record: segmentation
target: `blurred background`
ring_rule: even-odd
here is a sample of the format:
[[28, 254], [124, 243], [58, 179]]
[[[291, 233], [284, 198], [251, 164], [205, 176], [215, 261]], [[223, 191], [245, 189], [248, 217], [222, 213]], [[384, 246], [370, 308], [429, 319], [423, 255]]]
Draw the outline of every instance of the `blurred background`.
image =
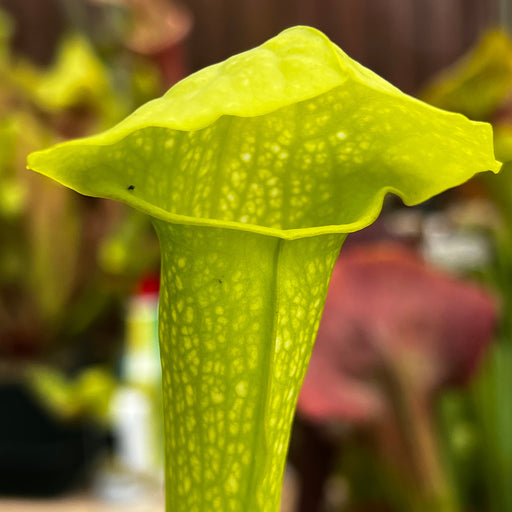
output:
[[[163, 511], [161, 407], [157, 330], [159, 248], [148, 219], [119, 204], [83, 197], [25, 170], [26, 154], [65, 139], [88, 135], [113, 125], [142, 103], [157, 96], [187, 74], [259, 44], [290, 25], [305, 24], [319, 28], [351, 56], [407, 92], [433, 104], [493, 124], [497, 159], [512, 162], [512, 2], [505, 0], [0, 0], [0, 510], [7, 512], [76, 511]], [[482, 176], [419, 207], [405, 209], [397, 199], [389, 199], [377, 224], [349, 238], [336, 267], [311, 364], [300, 396], [285, 478], [282, 509], [289, 512], [381, 511], [386, 512], [511, 512], [512, 506], [512, 181], [507, 162], [500, 176]]]

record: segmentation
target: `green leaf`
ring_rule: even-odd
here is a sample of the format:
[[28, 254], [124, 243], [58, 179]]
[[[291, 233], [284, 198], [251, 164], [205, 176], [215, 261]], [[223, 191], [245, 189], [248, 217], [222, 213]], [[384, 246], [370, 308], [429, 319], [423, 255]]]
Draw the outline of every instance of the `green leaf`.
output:
[[505, 32], [497, 30], [492, 30], [485, 34], [473, 49], [463, 58], [450, 68], [445, 71], [423, 92], [422, 97], [427, 102], [442, 108], [463, 113], [475, 119], [488, 120], [509, 94], [512, 84], [512, 42]]
[[41, 104], [51, 110], [60, 110], [77, 105], [101, 103], [101, 97], [111, 94], [105, 69], [85, 39], [75, 36], [71, 36], [64, 40], [54, 67], [36, 83], [35, 94]]
[[85, 194], [120, 200], [153, 216], [162, 247], [162, 276], [160, 335], [165, 408], [167, 460], [167, 502], [169, 511], [274, 511], [278, 509], [282, 473], [294, 407], [314, 341], [332, 268], [346, 234], [367, 226], [378, 216], [386, 192], [396, 193], [408, 204], [416, 204], [485, 170], [499, 171], [500, 164], [493, 157], [491, 127], [429, 106], [406, 95], [349, 58], [320, 32], [304, 26], [287, 30], [261, 46], [203, 70], [180, 82], [161, 98], [147, 103], [111, 130], [87, 139], [65, 143], [29, 156], [29, 167]]
[[115, 94], [108, 68], [104, 64], [88, 41], [80, 35], [74, 34], [68, 34], [61, 41], [53, 63], [48, 69], [35, 68], [29, 61], [19, 60], [6, 70], [6, 79], [19, 93], [21, 92], [39, 108], [52, 115], [61, 115], [67, 112], [85, 110], [99, 119], [101, 128], [108, 126], [113, 122], [122, 118], [128, 110], [125, 106], [126, 98], [119, 91]]

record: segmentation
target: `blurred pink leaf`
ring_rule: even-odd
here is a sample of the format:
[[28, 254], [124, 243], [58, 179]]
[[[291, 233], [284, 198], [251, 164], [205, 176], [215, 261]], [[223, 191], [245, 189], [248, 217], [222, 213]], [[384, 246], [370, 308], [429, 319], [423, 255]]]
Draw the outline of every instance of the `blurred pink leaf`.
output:
[[336, 264], [328, 293], [324, 312], [310, 364], [298, 402], [298, 414], [314, 422], [341, 420], [358, 423], [383, 421], [390, 413], [392, 399], [389, 395], [389, 380], [398, 379], [414, 393], [419, 403], [427, 404], [434, 392], [447, 385], [465, 383], [475, 371], [482, 355], [492, 336], [496, 320], [496, 306], [490, 295], [476, 286], [462, 281], [430, 268], [413, 252], [397, 246], [364, 246], [345, 251]]

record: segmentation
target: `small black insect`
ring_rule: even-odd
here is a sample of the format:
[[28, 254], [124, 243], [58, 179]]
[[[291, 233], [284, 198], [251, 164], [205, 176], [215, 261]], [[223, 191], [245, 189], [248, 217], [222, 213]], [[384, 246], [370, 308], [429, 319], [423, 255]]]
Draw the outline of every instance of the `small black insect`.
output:
[[218, 283], [221, 284], [222, 284], [222, 280], [221, 279], [217, 279]]
[[129, 185], [127, 188], [127, 190], [131, 190], [130, 191], [134, 190], [135, 186], [133, 185]]

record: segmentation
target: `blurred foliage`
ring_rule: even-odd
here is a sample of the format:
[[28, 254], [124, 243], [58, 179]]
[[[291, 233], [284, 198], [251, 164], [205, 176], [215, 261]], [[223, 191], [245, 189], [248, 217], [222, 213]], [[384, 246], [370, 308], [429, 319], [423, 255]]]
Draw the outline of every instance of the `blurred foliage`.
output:
[[512, 42], [504, 32], [493, 30], [485, 35], [471, 53], [436, 78], [421, 95], [424, 100], [441, 108], [462, 113], [474, 120], [489, 120], [506, 97], [510, 93], [512, 86]]
[[50, 69], [44, 70], [35, 69], [25, 61], [17, 66], [14, 78], [21, 89], [40, 107], [50, 113], [56, 113], [75, 108], [80, 108], [91, 111], [101, 119], [116, 121], [122, 114], [123, 106], [119, 104], [122, 99], [117, 97], [111, 86], [105, 67], [95, 54], [89, 42], [82, 36], [75, 34], [70, 34], [63, 40], [53, 65]]
[[64, 420], [75, 419], [82, 417], [93, 418], [100, 423], [107, 424], [110, 419], [110, 401], [117, 384], [110, 371], [100, 366], [91, 366], [81, 372], [73, 378], [68, 378], [65, 374], [46, 366], [33, 366], [27, 373], [28, 384], [39, 400], [52, 414]]
[[[42, 70], [27, 60], [12, 54], [8, 44], [13, 22], [0, 10], [0, 358], [16, 355], [50, 356], [59, 348], [76, 346], [79, 340], [86, 340], [93, 345], [104, 341], [105, 333], [119, 339], [121, 334], [122, 302], [142, 274], [158, 268], [158, 243], [146, 218], [120, 206], [83, 197], [25, 170], [26, 154], [70, 137], [83, 136], [112, 125], [140, 104], [159, 93], [158, 73], [150, 64], [124, 49], [119, 40], [117, 50], [110, 46], [106, 62], [83, 33], [71, 32], [64, 35], [51, 67]], [[114, 338], [107, 347], [98, 348], [105, 356], [115, 345]], [[101, 356], [90, 354], [91, 360]]]

